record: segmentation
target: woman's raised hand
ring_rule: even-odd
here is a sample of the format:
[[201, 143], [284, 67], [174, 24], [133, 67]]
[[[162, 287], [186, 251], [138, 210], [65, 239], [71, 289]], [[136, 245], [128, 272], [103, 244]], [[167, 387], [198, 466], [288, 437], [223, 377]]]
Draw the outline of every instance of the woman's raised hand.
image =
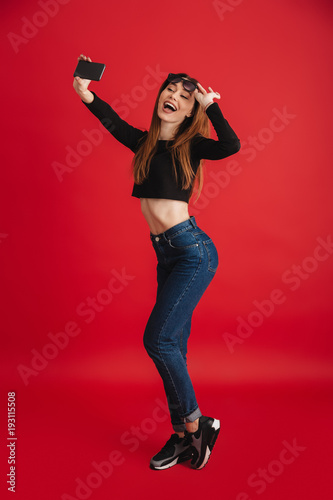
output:
[[[73, 86], [75, 90], [81, 98], [83, 100], [86, 102], [90, 102], [93, 100], [93, 96], [89, 90], [88, 89], [89, 83], [90, 85], [91, 80], [81, 78], [77, 76], [75, 78], [74, 76]], [[78, 57], [78, 61], [82, 60], [90, 62], [92, 62], [90, 58], [82, 54]]]
[[212, 88], [208, 87], [209, 92], [208, 92], [204, 89], [200, 83], [198, 83], [198, 87], [195, 91], [194, 96], [204, 109], [206, 109], [207, 105], [213, 103], [213, 99], [216, 98], [216, 99], [220, 99], [220, 95], [218, 92], [214, 92]]

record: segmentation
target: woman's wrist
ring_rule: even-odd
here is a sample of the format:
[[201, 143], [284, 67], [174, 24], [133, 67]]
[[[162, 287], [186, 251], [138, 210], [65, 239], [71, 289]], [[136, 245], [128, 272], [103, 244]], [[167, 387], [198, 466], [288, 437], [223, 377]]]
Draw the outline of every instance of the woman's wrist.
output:
[[207, 103], [204, 108], [204, 111], [206, 111], [209, 106], [215, 102], [213, 101], [211, 101]]
[[83, 92], [78, 92], [78, 94], [82, 101], [88, 104], [92, 103], [94, 99], [94, 96], [92, 92], [88, 90], [87, 90]]

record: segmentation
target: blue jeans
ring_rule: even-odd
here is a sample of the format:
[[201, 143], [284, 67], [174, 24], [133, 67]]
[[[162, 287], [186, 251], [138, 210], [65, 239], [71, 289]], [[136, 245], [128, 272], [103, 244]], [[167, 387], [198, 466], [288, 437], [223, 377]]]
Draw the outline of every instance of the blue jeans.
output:
[[187, 368], [187, 343], [190, 333], [192, 313], [213, 277], [218, 265], [218, 255], [214, 243], [197, 225], [193, 217], [177, 225], [158, 235], [150, 235], [153, 246], [157, 256], [157, 295], [156, 302], [147, 323], [144, 335], [144, 347], [154, 362], [163, 382], [170, 412], [172, 426], [175, 431], [180, 432], [185, 430], [185, 422], [192, 422], [202, 415], [199, 408], [191, 380]]

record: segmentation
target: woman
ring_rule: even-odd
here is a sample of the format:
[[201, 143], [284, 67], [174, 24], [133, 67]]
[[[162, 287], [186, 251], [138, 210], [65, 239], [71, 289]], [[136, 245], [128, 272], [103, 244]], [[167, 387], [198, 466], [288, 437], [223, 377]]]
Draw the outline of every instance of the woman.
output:
[[[214, 276], [218, 265], [218, 255], [213, 242], [197, 225], [195, 219], [189, 215], [188, 204], [196, 180], [199, 194], [202, 186], [202, 165], [204, 159], [217, 160], [230, 156], [240, 150], [239, 139], [224, 118], [218, 105], [213, 100], [221, 97], [209, 87], [208, 93], [198, 81], [183, 73], [170, 74], [158, 92], [149, 131], [143, 131], [133, 127], [120, 118], [109, 105], [88, 89], [90, 81], [75, 77], [74, 88], [87, 108], [98, 118], [114, 137], [135, 154], [133, 161], [134, 186], [132, 196], [140, 198], [141, 209], [149, 227], [152, 244], [157, 256], [157, 299], [144, 332], [144, 345], [162, 378], [169, 407], [172, 425], [174, 432], [163, 448], [149, 461], [152, 469], [166, 469], [191, 458], [191, 468], [202, 469], [207, 462], [219, 432], [220, 420], [202, 416], [187, 369], [186, 355], [192, 314], [202, 295]], [[209, 138], [210, 120], [219, 136], [217, 141]], [[82, 55], [77, 58], [92, 62], [89, 57]]]

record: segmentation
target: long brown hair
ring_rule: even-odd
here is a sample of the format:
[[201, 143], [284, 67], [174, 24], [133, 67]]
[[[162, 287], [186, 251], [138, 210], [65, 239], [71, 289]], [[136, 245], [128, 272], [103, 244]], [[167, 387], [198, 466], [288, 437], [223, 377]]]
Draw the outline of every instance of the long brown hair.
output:
[[[176, 163], [180, 166], [180, 180], [182, 189], [188, 189], [192, 186], [190, 193], [192, 195], [195, 182], [197, 182], [197, 196], [196, 201], [199, 198], [203, 182], [203, 167], [204, 161], [201, 159], [196, 175], [194, 173], [191, 165], [190, 156], [190, 144], [192, 139], [198, 134], [206, 137], [210, 137], [210, 126], [208, 117], [199, 102], [195, 100], [191, 116], [184, 119], [176, 131], [172, 146], [167, 141], [167, 147], [171, 153], [175, 177], [178, 183], [178, 177]], [[169, 83], [166, 79], [160, 87], [155, 103], [150, 127], [147, 135], [144, 136], [138, 150], [137, 150], [133, 159], [133, 167], [134, 183], [141, 184], [147, 178], [151, 161], [153, 156], [156, 151], [161, 125], [161, 120], [157, 114], [159, 98], [162, 92]], [[184, 73], [178, 73], [177, 76], [186, 78], [197, 84], [198, 81]]]

